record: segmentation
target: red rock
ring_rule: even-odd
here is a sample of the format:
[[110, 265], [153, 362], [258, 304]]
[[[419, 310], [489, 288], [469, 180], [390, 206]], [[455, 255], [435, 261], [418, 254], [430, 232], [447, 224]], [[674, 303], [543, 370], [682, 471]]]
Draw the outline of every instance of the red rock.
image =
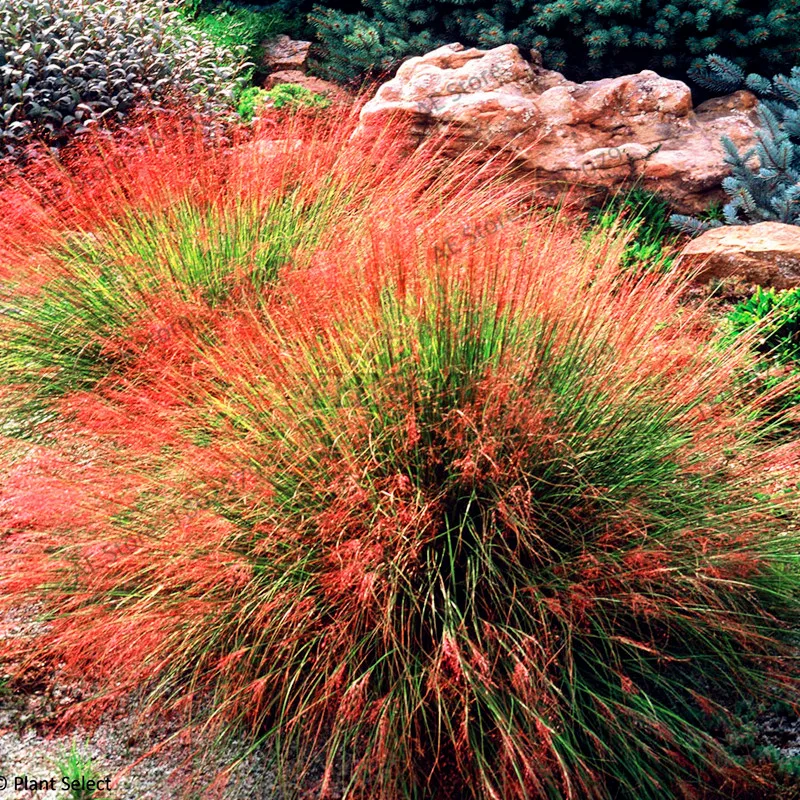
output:
[[680, 263], [684, 268], [698, 270], [698, 279], [707, 280], [734, 277], [766, 287], [784, 289], [800, 285], [800, 226], [791, 225], [777, 222], [763, 222], [752, 225], [725, 226], [708, 230], [692, 241], [682, 250]]
[[503, 146], [535, 181], [540, 194], [555, 197], [567, 190], [586, 201], [635, 183], [670, 198], [676, 210], [696, 214], [712, 201], [724, 198], [720, 182], [729, 173], [719, 139], [725, 133], [741, 148], [752, 146], [756, 128], [754, 95], [744, 91], [693, 107], [689, 87], [680, 81], [666, 79], [651, 71], [579, 84], [566, 80], [562, 75], [526, 61], [511, 43], [487, 51], [451, 44], [404, 62], [393, 79], [381, 86], [362, 111], [356, 136], [373, 136], [387, 117], [405, 117], [409, 122], [409, 147], [432, 133], [453, 133], [455, 150], [466, 149], [477, 142]]

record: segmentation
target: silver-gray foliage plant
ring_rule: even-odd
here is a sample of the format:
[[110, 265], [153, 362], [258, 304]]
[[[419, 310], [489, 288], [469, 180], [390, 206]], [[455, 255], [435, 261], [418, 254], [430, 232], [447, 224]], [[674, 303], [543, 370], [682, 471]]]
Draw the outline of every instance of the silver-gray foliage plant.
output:
[[79, 132], [105, 118], [122, 119], [139, 101], [160, 104], [178, 91], [215, 111], [230, 106], [242, 72], [243, 51], [216, 46], [204, 33], [188, 28], [172, 0], [0, 0], [0, 155], [17, 153], [34, 136], [40, 136], [51, 144], [62, 144], [70, 134]]

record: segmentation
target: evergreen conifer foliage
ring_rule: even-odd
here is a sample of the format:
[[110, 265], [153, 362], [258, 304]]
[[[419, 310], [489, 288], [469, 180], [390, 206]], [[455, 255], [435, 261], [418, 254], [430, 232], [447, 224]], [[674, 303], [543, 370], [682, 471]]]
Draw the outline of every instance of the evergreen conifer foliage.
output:
[[487, 48], [512, 41], [525, 51], [531, 47], [542, 51], [547, 67], [566, 70], [573, 77], [605, 77], [650, 68], [667, 75], [684, 78], [687, 67], [699, 65], [707, 54], [719, 52], [753, 68], [778, 70], [790, 62], [797, 47], [800, 0], [597, 0], [452, 0], [361, 0], [359, 10], [344, 9], [342, 2], [315, 6], [310, 18], [318, 36], [328, 48], [332, 75], [351, 78], [365, 72], [389, 69], [399, 61], [453, 41]]
[[724, 221], [702, 221], [682, 215], [672, 215], [672, 224], [691, 235], [725, 224], [733, 225], [775, 221], [791, 224], [800, 224], [800, 67], [794, 67], [789, 75], [777, 75], [771, 81], [757, 74], [746, 75], [735, 63], [718, 56], [711, 56], [703, 67], [692, 71], [691, 76], [703, 86], [719, 93], [734, 91], [744, 86], [762, 98], [757, 111], [761, 127], [757, 131], [757, 146], [742, 154], [728, 137], [721, 137], [726, 152], [725, 161], [731, 168], [731, 174], [721, 184], [730, 199], [723, 209]]

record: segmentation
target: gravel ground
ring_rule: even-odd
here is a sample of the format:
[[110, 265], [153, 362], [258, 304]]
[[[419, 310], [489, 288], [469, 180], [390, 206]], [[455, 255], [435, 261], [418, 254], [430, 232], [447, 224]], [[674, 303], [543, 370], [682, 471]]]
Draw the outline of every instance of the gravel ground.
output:
[[782, 758], [800, 758], [800, 717], [792, 716], [771, 712], [759, 718], [757, 725], [759, 744], [764, 745], [771, 745], [777, 748]]
[[[46, 674], [37, 675], [35, 663], [26, 673], [25, 683], [13, 692], [3, 687], [12, 666], [2, 662], [3, 639], [31, 636], [40, 623], [34, 622], [36, 609], [30, 606], [12, 617], [0, 618], [0, 800], [71, 800], [72, 795], [61, 786], [62, 775], [59, 765], [73, 748], [86, 760], [99, 778], [111, 777], [112, 789], [98, 794], [106, 800], [197, 800], [209, 795], [209, 781], [225, 766], [235, 761], [239, 750], [234, 739], [222, 746], [205, 743], [198, 747], [176, 741], [163, 745], [177, 729], [168, 719], [144, 729], [133, 709], [107, 719], [95, 730], [73, 729], [65, 733], [54, 732], [54, 726], [69, 706], [82, 697], [79, 688], [47, 690]], [[237, 768], [223, 792], [224, 800], [282, 800], [277, 785], [264, 753], [256, 753]], [[27, 790], [15, 786], [14, 778], [55, 782], [55, 788]], [[155, 753], [148, 755], [158, 744], [163, 746]]]
[[[8, 781], [7, 789], [0, 791], [1, 799], [34, 798], [41, 800], [64, 800], [71, 795], [60, 786], [62, 773], [57, 764], [73, 746], [84, 757], [90, 759], [93, 770], [100, 778], [111, 777], [112, 790], [101, 794], [109, 800], [171, 800], [175, 798], [202, 798], [209, 785], [204, 776], [214, 775], [214, 766], [224, 764], [224, 753], [218, 754], [216, 759], [187, 765], [188, 750], [179, 746], [164, 749], [155, 755], [136, 762], [150, 748], [143, 742], [130, 743], [130, 729], [124, 718], [103, 724], [91, 735], [77, 731], [61, 736], [45, 737], [30, 729], [20, 732], [11, 731], [0, 734], [0, 775]], [[241, 767], [224, 791], [225, 799], [279, 800], [280, 794], [275, 788], [274, 776], [265, 763], [256, 756]], [[14, 779], [25, 776], [39, 781], [55, 779], [55, 790], [29, 791], [14, 789]], [[4, 724], [4, 714], [0, 711], [0, 730]], [[230, 751], [235, 753], [235, 743], [231, 742]], [[120, 778], [119, 773], [127, 768], [127, 772]]]

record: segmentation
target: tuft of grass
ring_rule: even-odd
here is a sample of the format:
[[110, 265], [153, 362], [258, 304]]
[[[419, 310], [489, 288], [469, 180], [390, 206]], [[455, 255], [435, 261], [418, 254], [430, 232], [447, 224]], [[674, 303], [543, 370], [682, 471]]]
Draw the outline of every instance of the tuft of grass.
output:
[[[46, 265], [63, 232], [116, 230], [113, 247], [90, 237], [92, 274], [119, 251], [148, 254], [152, 229], [127, 222], [132, 207], [147, 220], [195, 187], [194, 199], [224, 210], [220, 199], [304, 180], [304, 198], [341, 183], [353, 193], [304, 245], [265, 303], [241, 293], [229, 304], [192, 276], [215, 274], [240, 252], [226, 244], [222, 266], [194, 260], [191, 235], [173, 263], [161, 305], [170, 324], [170, 348], [152, 347], [146, 316], [129, 324], [130, 368], [117, 380], [84, 385], [61, 398], [62, 424], [47, 443], [11, 465], [0, 462], [0, 610], [38, 600], [49, 621], [17, 657], [58, 664], [60, 679], [77, 674], [98, 690], [78, 711], [89, 717], [135, 693], [146, 696], [143, 714], [184, 713], [188, 729], [273, 747], [285, 794], [402, 800], [433, 798], [677, 800], [749, 775], [714, 736], [706, 717], [731, 715], [738, 700], [767, 701], [797, 694], [796, 633], [800, 615], [799, 447], [769, 441], [758, 415], [765, 400], [744, 395], [737, 379], [750, 354], [746, 336], [722, 350], [697, 313], [679, 306], [686, 282], [668, 271], [627, 269], [619, 222], [587, 241], [563, 212], [539, 215], [519, 210], [526, 187], [474, 169], [473, 152], [446, 170], [434, 149], [397, 164], [388, 135], [366, 152], [350, 134], [318, 119], [310, 135], [262, 168], [252, 148], [241, 171], [193, 156], [185, 138], [164, 139], [141, 157], [104, 152], [96, 172], [76, 173], [65, 195], [14, 194], [0, 220], [6, 268], [32, 297], [62, 274]], [[41, 339], [30, 348], [57, 349], [62, 338]]]
[[[45, 160], [25, 179], [10, 178], [0, 199], [3, 212], [2, 251], [6, 282], [0, 293], [0, 333], [5, 343], [0, 355], [0, 381], [27, 395], [23, 413], [30, 414], [69, 392], [90, 388], [105, 376], [127, 370], [144, 343], [154, 350], [172, 347], [175, 332], [190, 318], [197, 320], [213, 308], [235, 315], [239, 308], [269, 304], [278, 293], [281, 277], [291, 272], [304, 255], [326, 241], [326, 231], [333, 220], [365, 204], [392, 157], [346, 144], [357, 117], [352, 116], [326, 121], [307, 118], [300, 112], [282, 123], [286, 137], [275, 142], [269, 116], [247, 136], [242, 131], [229, 142], [210, 140], [199, 121], [149, 120], [127, 138], [107, 142], [102, 136], [72, 148], [61, 162]], [[165, 317], [167, 307], [176, 318]]]
[[[86, 234], [66, 234], [62, 243], [48, 251], [54, 275], [36, 294], [14, 298], [7, 327], [8, 341], [0, 357], [0, 371], [7, 382], [24, 384], [39, 397], [54, 397], [91, 386], [125, 360], [125, 352], [114, 346], [135, 321], [145, 318], [161, 292], [168, 291], [187, 302], [195, 296], [212, 305], [223, 302], [238, 289], [261, 295], [276, 281], [279, 271], [290, 263], [295, 248], [302, 242], [311, 221], [325, 214], [324, 199], [306, 206], [293, 195], [283, 197], [235, 200], [228, 205], [204, 206], [186, 195], [158, 212], [134, 210]], [[160, 343], [170, 332], [163, 326], [153, 329], [154, 344]]]
[[[671, 787], [695, 784], [726, 757], [695, 722], [703, 685], [736, 695], [749, 683], [770, 682], [768, 664], [750, 660], [778, 630], [764, 611], [775, 602], [787, 612], [797, 587], [797, 566], [781, 516], [797, 501], [770, 491], [754, 502], [759, 467], [734, 476], [716, 460], [725, 419], [727, 445], [747, 462], [760, 448], [746, 422], [720, 400], [732, 392], [730, 366], [699, 343], [693, 347], [669, 320], [674, 311], [674, 284], [620, 278], [618, 265], [593, 268], [579, 258], [570, 264], [568, 242], [533, 231], [508, 249], [453, 265], [415, 259], [399, 234], [380, 247], [376, 229], [372, 255], [358, 277], [372, 291], [346, 299], [323, 334], [283, 321], [249, 347], [210, 352], [219, 374], [233, 378], [224, 398], [211, 398], [242, 442], [273, 496], [256, 516], [252, 586], [271, 608], [263, 636], [235, 638], [245, 658], [282, 659], [257, 677], [271, 687], [259, 718], [275, 726], [284, 758], [314, 742], [325, 749], [328, 781], [340, 768], [352, 796], [407, 797], [666, 797]], [[763, 532], [750, 539], [744, 521], [761, 502]], [[197, 658], [206, 638], [200, 634], [191, 648]]]
[[88, 800], [98, 797], [96, 788], [89, 789], [87, 785], [95, 785], [101, 780], [102, 776], [97, 770], [89, 756], [83, 754], [73, 742], [71, 749], [62, 756], [55, 766], [61, 777], [69, 781], [70, 786], [68, 796], [70, 800]]

